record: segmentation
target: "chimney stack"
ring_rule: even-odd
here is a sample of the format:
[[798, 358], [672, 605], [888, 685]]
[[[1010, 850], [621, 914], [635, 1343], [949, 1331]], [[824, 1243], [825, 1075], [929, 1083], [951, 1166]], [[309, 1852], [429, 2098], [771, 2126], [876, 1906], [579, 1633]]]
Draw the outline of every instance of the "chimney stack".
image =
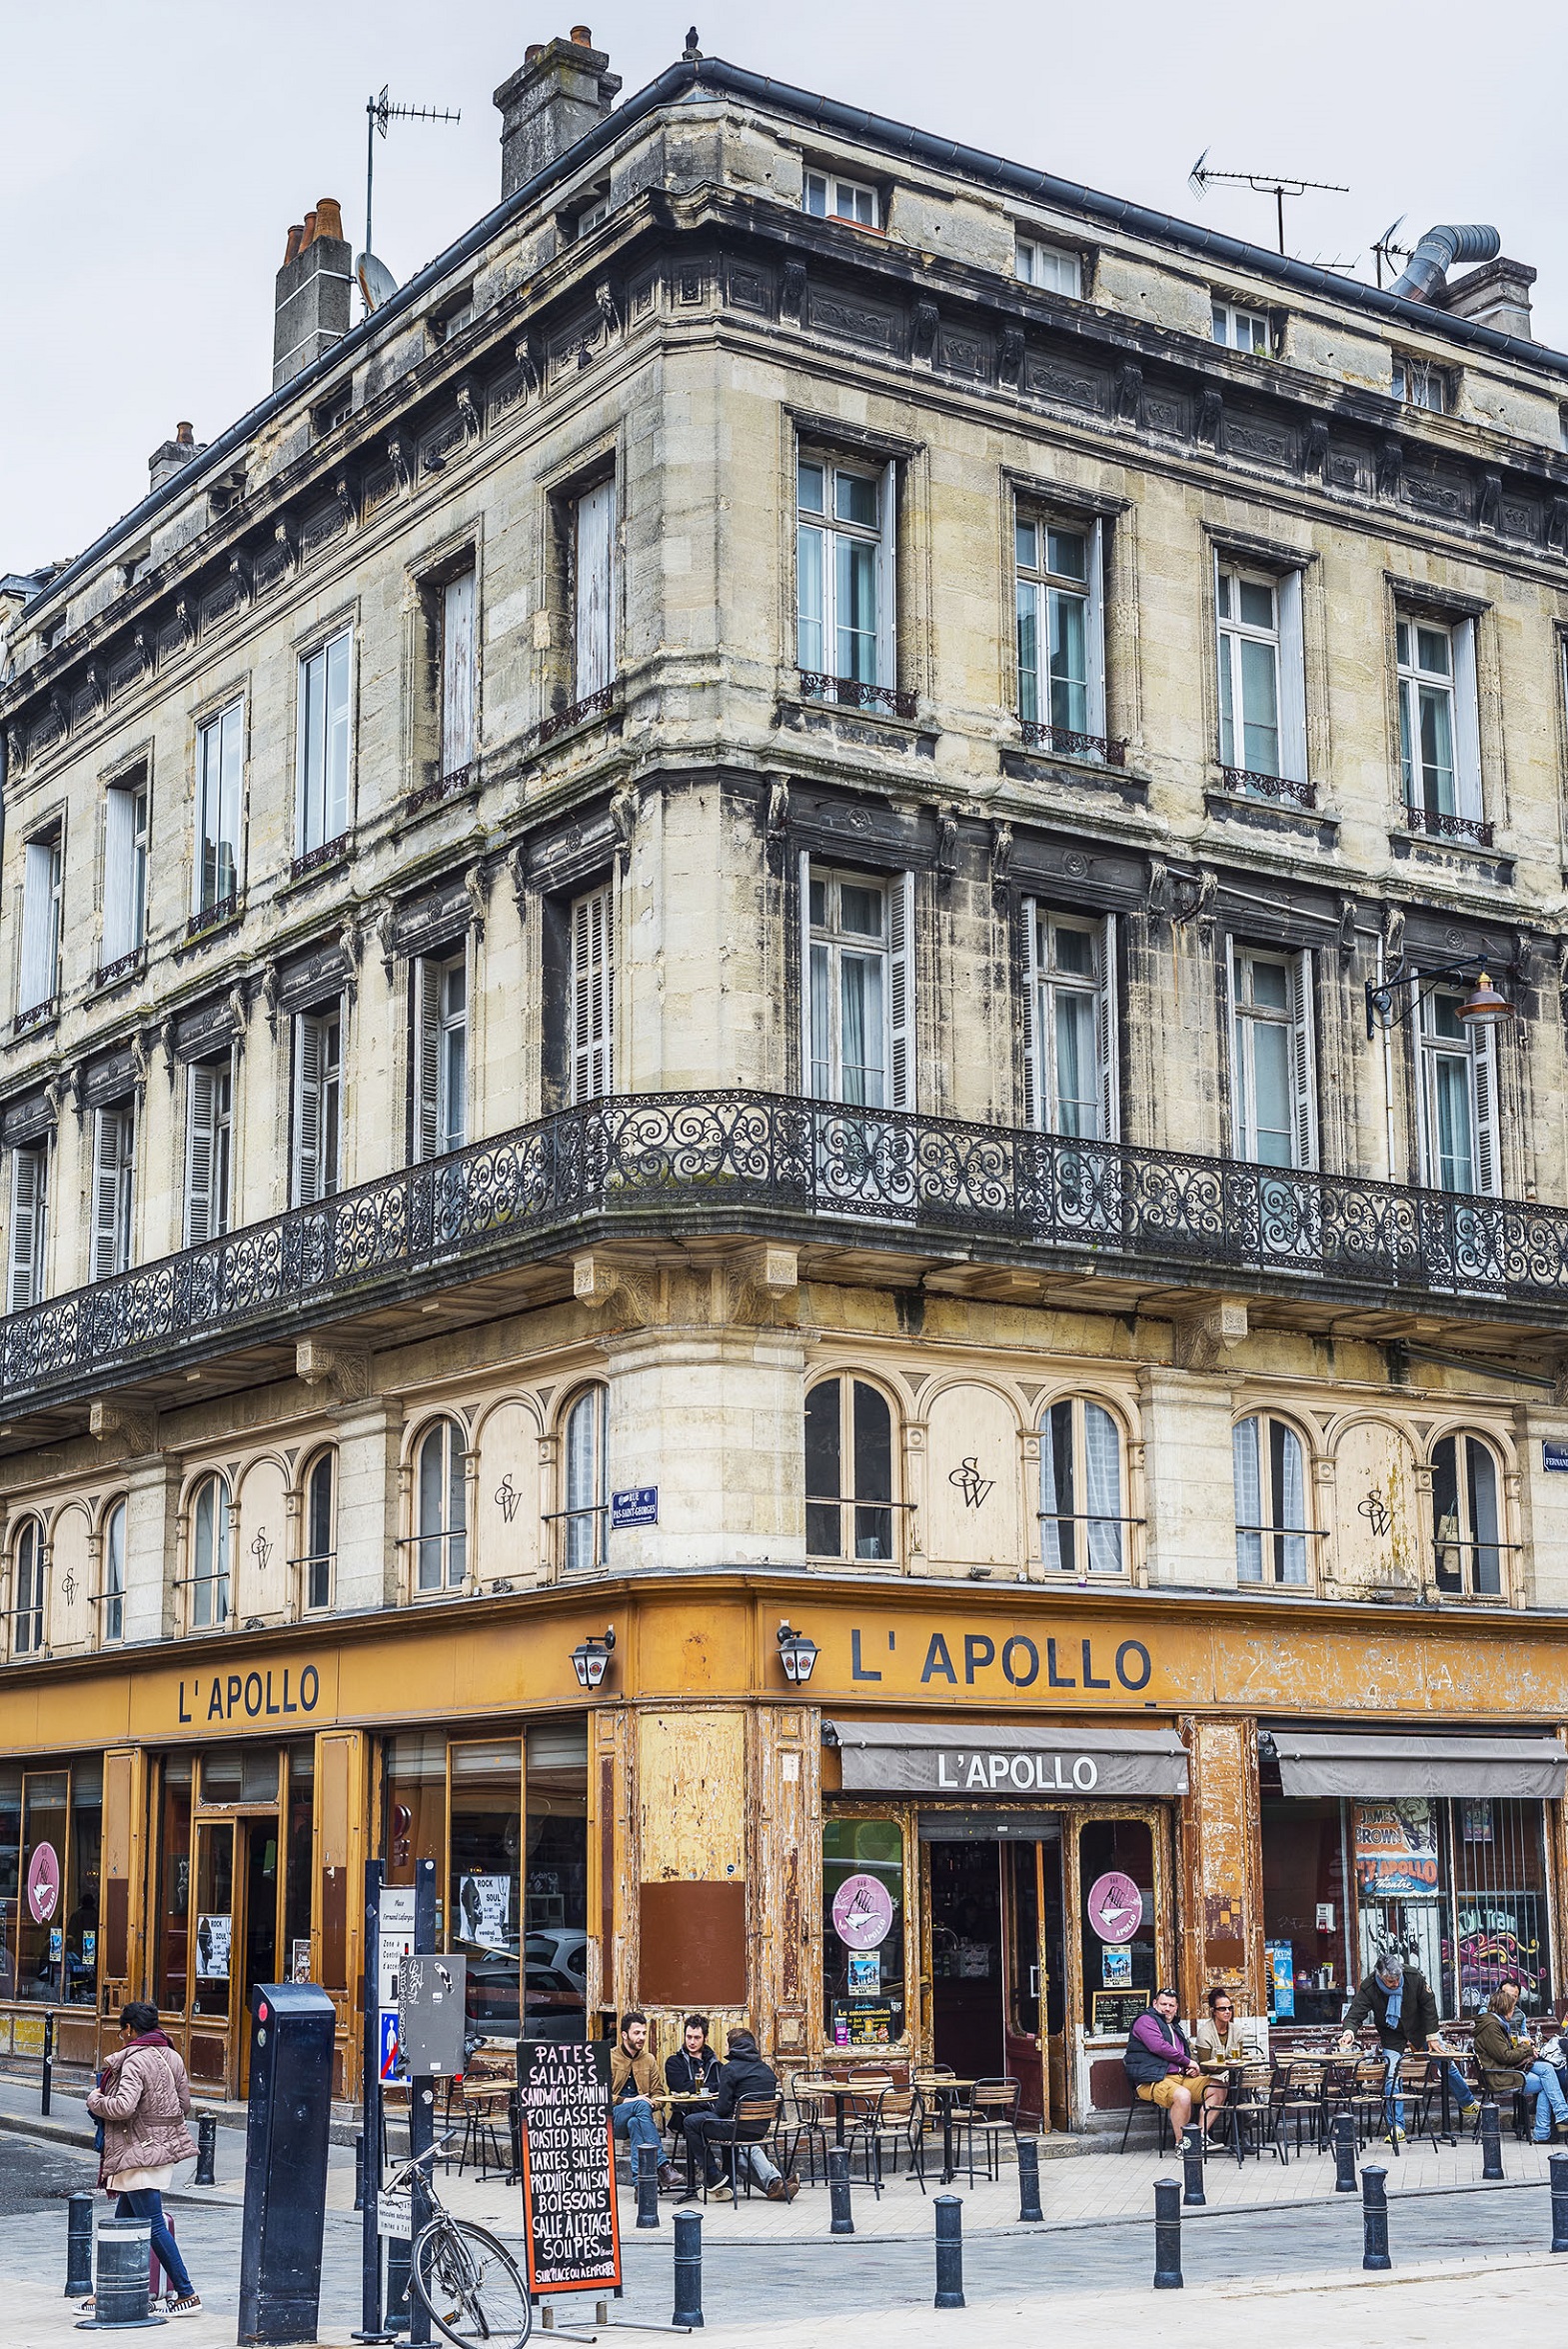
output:
[[194, 443], [192, 424], [186, 420], [178, 423], [175, 439], [163, 443], [149, 458], [150, 490], [156, 490], [204, 451], [207, 445]]
[[344, 237], [340, 205], [336, 199], [322, 198], [304, 221], [288, 230], [285, 260], [276, 278], [273, 386], [275, 390], [303, 371], [346, 335], [350, 325], [351, 251]]
[[1443, 305], [1449, 314], [1459, 316], [1521, 340], [1532, 340], [1530, 288], [1539, 274], [1534, 268], [1500, 256], [1448, 283]]
[[528, 46], [523, 66], [494, 93], [494, 103], [502, 114], [502, 195], [504, 199], [555, 161], [608, 115], [623, 81], [609, 70], [609, 54], [594, 49], [590, 27], [575, 26], [568, 38]]

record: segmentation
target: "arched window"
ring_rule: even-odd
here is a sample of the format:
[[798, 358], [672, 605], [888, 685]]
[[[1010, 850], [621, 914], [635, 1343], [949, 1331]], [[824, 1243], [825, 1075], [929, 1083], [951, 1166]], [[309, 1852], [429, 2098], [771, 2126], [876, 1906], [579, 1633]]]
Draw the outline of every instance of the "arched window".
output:
[[806, 1518], [806, 1547], [809, 1555], [886, 1561], [894, 1558], [892, 1458], [892, 1414], [886, 1397], [868, 1381], [841, 1375], [821, 1381], [807, 1393], [804, 1429]]
[[1091, 1575], [1120, 1575], [1124, 1569], [1121, 1431], [1113, 1415], [1093, 1399], [1073, 1396], [1060, 1399], [1047, 1407], [1040, 1425], [1040, 1521], [1042, 1562], [1046, 1569], [1072, 1574], [1080, 1581]]
[[127, 1502], [122, 1498], [112, 1505], [104, 1522], [102, 1556], [103, 1565], [102, 1612], [100, 1623], [100, 1638], [103, 1643], [118, 1642], [123, 1636]]
[[12, 1651], [17, 1656], [40, 1653], [44, 1640], [45, 1558], [43, 1528], [37, 1518], [27, 1517], [17, 1532], [14, 1548], [14, 1606]]
[[466, 1443], [455, 1421], [444, 1417], [433, 1422], [418, 1446], [416, 1482], [416, 1588], [423, 1593], [463, 1585], [467, 1570], [466, 1479]]
[[1432, 1505], [1437, 1589], [1448, 1594], [1493, 1597], [1502, 1595], [1498, 1470], [1494, 1453], [1487, 1443], [1472, 1433], [1446, 1436], [1435, 1445], [1432, 1456]]
[[1232, 1429], [1238, 1581], [1304, 1585], [1308, 1580], [1307, 1559], [1304, 1457], [1299, 1435], [1284, 1420], [1260, 1413], [1241, 1420]]
[[565, 1529], [564, 1563], [567, 1571], [589, 1571], [608, 1563], [608, 1389], [601, 1384], [585, 1388], [569, 1406], [565, 1425], [563, 1522]]
[[336, 1543], [335, 1482], [335, 1454], [330, 1447], [319, 1453], [307, 1470], [304, 1485], [304, 1516], [305, 1550], [303, 1561], [303, 1598], [306, 1609], [325, 1609], [331, 1602]]
[[191, 1620], [193, 1628], [220, 1626], [228, 1618], [230, 1597], [230, 1512], [227, 1485], [222, 1477], [214, 1473], [204, 1478], [195, 1492], [192, 1514], [191, 1589], [192, 1593]]

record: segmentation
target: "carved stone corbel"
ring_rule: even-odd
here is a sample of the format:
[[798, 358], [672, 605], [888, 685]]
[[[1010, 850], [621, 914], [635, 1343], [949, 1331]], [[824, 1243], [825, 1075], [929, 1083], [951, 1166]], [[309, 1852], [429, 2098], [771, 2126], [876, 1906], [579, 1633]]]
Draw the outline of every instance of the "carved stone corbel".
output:
[[151, 1454], [157, 1447], [157, 1416], [155, 1412], [135, 1409], [107, 1398], [91, 1401], [89, 1408], [89, 1433], [100, 1443], [117, 1437], [126, 1455]]
[[68, 698], [58, 689], [51, 689], [48, 695], [48, 706], [52, 717], [62, 737], [68, 737], [71, 730], [71, 713]]
[[1134, 361], [1122, 361], [1117, 369], [1114, 381], [1114, 403], [1116, 420], [1135, 425], [1140, 422], [1143, 381], [1142, 369]]
[[101, 717], [108, 707], [108, 685], [107, 674], [102, 664], [95, 660], [86, 664], [85, 679], [95, 718]]
[[346, 1401], [362, 1399], [371, 1388], [370, 1357], [367, 1351], [329, 1346], [314, 1338], [305, 1338], [296, 1343], [296, 1374], [307, 1386], [329, 1388], [335, 1400]]
[[1378, 495], [1392, 500], [1399, 498], [1403, 477], [1404, 455], [1402, 443], [1390, 437], [1379, 444], [1376, 460], [1376, 487]]
[[353, 487], [347, 475], [341, 473], [335, 477], [333, 485], [334, 494], [344, 518], [346, 527], [352, 531], [359, 520], [358, 502]]
[[237, 552], [231, 556], [228, 567], [229, 577], [234, 583], [239, 595], [242, 608], [248, 608], [253, 600], [253, 578], [250, 564], [242, 554]]
[[1204, 1310], [1175, 1316], [1172, 1321], [1173, 1364], [1179, 1369], [1201, 1371], [1222, 1368], [1231, 1349], [1247, 1337], [1249, 1324], [1247, 1304], [1242, 1300], [1226, 1299]]
[[796, 258], [785, 262], [781, 275], [780, 304], [782, 317], [797, 325], [802, 323], [807, 281], [804, 263]]
[[411, 488], [412, 476], [407, 453], [402, 436], [398, 434], [390, 434], [387, 440], [387, 454], [399, 489], [406, 493]]
[[491, 882], [491, 876], [483, 861], [478, 861], [466, 869], [463, 877], [465, 891], [470, 903], [472, 926], [476, 943], [483, 943]]
[[1356, 942], [1356, 904], [1352, 897], [1342, 896], [1339, 903], [1339, 930], [1338, 945], [1341, 956], [1348, 957], [1354, 954]]
[[275, 526], [274, 539], [283, 556], [284, 572], [286, 577], [293, 575], [298, 568], [300, 553], [298, 533], [288, 519], [279, 519]]
[[513, 846], [507, 856], [507, 869], [520, 926], [526, 927], [528, 896], [528, 855], [526, 842], [520, 841]]
[[1205, 387], [1201, 395], [1196, 422], [1196, 437], [1199, 442], [1218, 451], [1221, 444], [1224, 414], [1223, 394], [1216, 386]]
[[617, 852], [623, 873], [629, 864], [639, 815], [639, 800], [635, 787], [626, 784], [612, 796], [609, 813], [617, 845]]
[[725, 1266], [726, 1293], [722, 1318], [730, 1325], [767, 1326], [791, 1321], [799, 1294], [798, 1251], [792, 1247], [761, 1243], [742, 1250]]
[[929, 364], [934, 356], [939, 326], [939, 314], [935, 303], [925, 300], [914, 302], [911, 315], [910, 340], [911, 357]]
[[1402, 955], [1405, 924], [1405, 912], [1399, 905], [1390, 901], [1383, 906], [1382, 934], [1385, 956], [1391, 962], [1397, 962]]
[[392, 984], [396, 961], [394, 910], [390, 904], [383, 904], [376, 910], [372, 925], [377, 941], [387, 983]]
[[1009, 881], [1014, 844], [1013, 827], [1005, 820], [993, 820], [991, 827], [990, 865], [992, 887], [998, 892], [1005, 890]]
[[525, 397], [531, 393], [537, 396], [542, 391], [544, 368], [544, 352], [539, 338], [532, 332], [525, 332], [514, 345], [514, 355], [524, 382]]
[[1213, 869], [1203, 867], [1194, 878], [1182, 884], [1172, 906], [1172, 918], [1180, 923], [1207, 918], [1211, 913], [1217, 891], [1217, 876]]
[[144, 628], [138, 628], [133, 632], [132, 645], [138, 661], [140, 678], [144, 680], [152, 673], [155, 663], [155, 647], [149, 632]]
[[151, 1073], [152, 1055], [156, 1045], [156, 1032], [149, 1029], [139, 1029], [132, 1032], [129, 1042], [135, 1076], [136, 1090], [144, 1094]]
[[466, 379], [456, 386], [455, 397], [465, 441], [471, 445], [480, 439], [483, 429], [483, 417], [475, 396], [475, 386], [472, 380]]
[[1477, 491], [1475, 514], [1476, 527], [1484, 531], [1495, 532], [1500, 521], [1502, 496], [1502, 478], [1499, 471], [1489, 470], [1481, 474]]
[[276, 1038], [280, 995], [280, 974], [277, 962], [270, 959], [263, 965], [260, 984], [260, 994], [271, 1033]]
[[174, 616], [179, 632], [183, 649], [190, 650], [197, 641], [197, 623], [195, 614], [188, 600], [183, 597], [176, 602]]
[[1020, 327], [1007, 327], [1002, 330], [998, 352], [998, 379], [1004, 387], [1018, 388], [1022, 381], [1026, 349], [1024, 333]]
[[1321, 479], [1325, 473], [1329, 439], [1329, 429], [1326, 419], [1314, 418], [1308, 422], [1303, 438], [1301, 453], [1301, 471], [1305, 477]]
[[1169, 879], [1168, 868], [1164, 860], [1152, 857], [1149, 862], [1148, 880], [1146, 894], [1146, 911], [1152, 917], [1163, 917], [1169, 912]]
[[620, 313], [611, 284], [606, 280], [595, 286], [595, 300], [597, 308], [608, 332], [613, 334], [621, 331], [622, 322]]
[[767, 837], [770, 841], [781, 840], [787, 831], [790, 805], [790, 793], [788, 781], [779, 776], [770, 787], [765, 820]]
[[662, 1284], [658, 1274], [620, 1263], [602, 1251], [586, 1253], [573, 1258], [574, 1296], [580, 1302], [597, 1310], [614, 1304], [617, 1321], [642, 1327], [655, 1326], [662, 1320]]
[[951, 806], [940, 808], [937, 818], [936, 871], [942, 880], [949, 880], [956, 869], [958, 846], [958, 825], [956, 812]]

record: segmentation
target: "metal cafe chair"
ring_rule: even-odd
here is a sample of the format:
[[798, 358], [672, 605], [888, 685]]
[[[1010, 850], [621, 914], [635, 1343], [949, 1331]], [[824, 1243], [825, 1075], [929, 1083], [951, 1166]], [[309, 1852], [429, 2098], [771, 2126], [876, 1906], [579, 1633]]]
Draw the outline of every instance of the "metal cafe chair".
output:
[[1018, 2113], [1022, 2083], [1009, 2077], [977, 2078], [963, 2115], [968, 2180], [972, 2188], [974, 2181], [974, 2140], [977, 2131], [983, 2140], [986, 2181], [1000, 2178], [1000, 2138], [1003, 2131], [1010, 2133], [1016, 2150]]
[[[709, 2143], [727, 2160], [728, 2178], [733, 2204], [740, 2200], [740, 2151], [753, 2145], [766, 2146], [775, 2133], [783, 2103], [782, 2094], [741, 2099], [733, 2118], [713, 2124], [708, 2131]], [[750, 2199], [753, 2174], [750, 2162], [746, 2165], [746, 2191]], [[706, 2204], [709, 2197], [709, 2184], [705, 2167], [703, 2198]]]
[[1168, 2114], [1164, 2107], [1137, 2096], [1136, 2089], [1128, 2082], [1129, 2100], [1119, 2151], [1124, 2154], [1127, 2148], [1131, 2128], [1134, 2120], [1140, 2116], [1154, 2115], [1157, 2121], [1155, 2150], [1162, 2154], [1173, 2141]]
[[819, 2147], [823, 2180], [827, 2177], [826, 2157], [830, 2141], [828, 2131], [832, 2116], [831, 2081], [817, 2075], [797, 2074], [789, 2085], [790, 2118], [781, 2119], [779, 2137], [782, 2166], [787, 2171], [797, 2171], [800, 2147], [805, 2149], [809, 2185], [817, 2183], [816, 2162]]
[[893, 2087], [880, 2092], [866, 2131], [866, 2141], [873, 2161], [875, 2189], [879, 2191], [884, 2169], [884, 2147], [890, 2148], [890, 2173], [897, 2175], [900, 2147], [908, 2154], [909, 2170], [925, 2193], [924, 2161], [925, 2148], [923, 2100], [917, 2087]]

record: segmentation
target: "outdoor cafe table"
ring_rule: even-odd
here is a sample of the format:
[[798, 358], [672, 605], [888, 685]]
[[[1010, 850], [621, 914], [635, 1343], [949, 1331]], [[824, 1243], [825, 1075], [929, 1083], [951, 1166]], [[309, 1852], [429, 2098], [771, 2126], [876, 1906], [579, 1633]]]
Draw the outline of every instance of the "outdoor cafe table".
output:
[[913, 2084], [922, 2097], [928, 2096], [939, 2104], [942, 2122], [943, 2160], [939, 2183], [951, 2183], [955, 2175], [952, 2138], [952, 2119], [955, 2101], [960, 2097], [972, 2091], [976, 2084], [975, 2080], [954, 2078], [944, 2075], [916, 2075]]
[[[692, 2112], [717, 2109], [717, 2097], [713, 2094], [706, 2095], [696, 2092], [682, 2092], [666, 2091], [658, 2101], [669, 2108], [689, 2108]], [[686, 2111], [681, 2113], [683, 2141], [686, 2149], [687, 2195], [694, 2198], [697, 2191], [693, 2144], [685, 2129]]]

